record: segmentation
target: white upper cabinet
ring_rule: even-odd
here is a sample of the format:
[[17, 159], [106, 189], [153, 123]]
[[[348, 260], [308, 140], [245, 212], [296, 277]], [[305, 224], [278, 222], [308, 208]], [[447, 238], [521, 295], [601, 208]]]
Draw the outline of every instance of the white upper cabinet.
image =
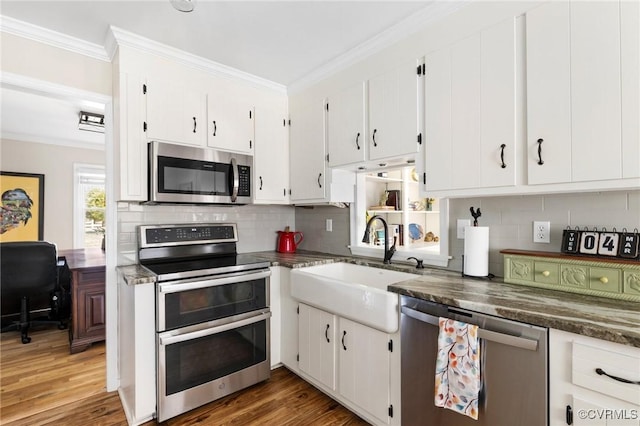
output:
[[255, 144], [254, 167], [254, 203], [269, 203], [282, 204], [288, 202], [289, 172], [288, 127], [286, 123], [286, 108], [284, 104], [268, 108], [262, 107], [256, 107], [255, 116]]
[[114, 175], [117, 194], [115, 198], [119, 201], [146, 201], [148, 197], [147, 190], [147, 142], [144, 130], [146, 107], [144, 93], [145, 80], [140, 76], [120, 72], [118, 76], [117, 85], [118, 89], [114, 101], [114, 128], [118, 134], [113, 141], [118, 145], [119, 158], [115, 165], [116, 169]]
[[640, 75], [638, 64], [638, 5], [633, 2], [614, 2], [550, 2], [527, 12], [527, 74], [528, 172], [528, 184], [598, 181], [639, 177], [640, 169], [638, 90]]
[[425, 140], [426, 144], [424, 162], [425, 174], [422, 178], [422, 187], [425, 192], [478, 188], [512, 186], [516, 184], [517, 163], [516, 114], [516, 28], [514, 19], [509, 19], [444, 48], [425, 56]]
[[370, 160], [376, 160], [414, 154], [419, 151], [417, 116], [418, 94], [416, 66], [416, 61], [406, 61], [391, 69], [368, 80], [368, 112], [369, 122], [368, 147]]
[[325, 167], [325, 126], [324, 119], [325, 101], [321, 99], [302, 100], [291, 107], [290, 116], [291, 120], [290, 133], [290, 175], [291, 201], [303, 200], [324, 199], [326, 186], [325, 181], [326, 176]]
[[146, 87], [147, 121], [147, 139], [174, 142], [204, 147], [207, 140], [206, 110], [207, 98], [205, 92], [191, 89], [182, 84], [170, 81], [148, 78]]
[[246, 154], [254, 154], [254, 130], [253, 107], [246, 102], [229, 95], [222, 92], [209, 92], [208, 97], [207, 120], [208, 130], [207, 145], [214, 148]]
[[328, 138], [329, 166], [333, 167], [362, 162], [366, 160], [367, 146], [365, 128], [365, 82], [360, 82], [329, 97], [328, 102], [327, 116]]
[[527, 78], [528, 176], [528, 184], [567, 182], [571, 181], [571, 122], [570, 65], [569, 2], [551, 2], [527, 12]]
[[620, 3], [621, 35], [621, 58], [622, 126], [623, 178], [631, 178], [640, 176], [640, 1], [625, 1]]
[[326, 137], [326, 99], [314, 99], [301, 99], [291, 105], [290, 114], [291, 121], [290, 130], [290, 201], [295, 204], [315, 204], [353, 202], [355, 195], [355, 173], [345, 170], [327, 168]]

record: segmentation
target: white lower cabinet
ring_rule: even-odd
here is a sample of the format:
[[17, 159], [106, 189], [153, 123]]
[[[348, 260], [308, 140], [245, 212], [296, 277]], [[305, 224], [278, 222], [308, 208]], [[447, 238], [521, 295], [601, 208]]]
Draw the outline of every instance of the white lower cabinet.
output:
[[400, 388], [392, 383], [392, 376], [399, 378], [399, 333], [389, 334], [319, 309], [303, 304], [299, 304], [298, 327], [299, 371], [303, 377], [341, 403], [368, 421], [376, 425], [393, 425], [400, 424], [400, 397], [399, 392], [394, 396], [394, 390]]
[[336, 376], [335, 336], [336, 316], [331, 314], [300, 303], [299, 308], [299, 369], [331, 390], [335, 390]]
[[[557, 330], [549, 329], [549, 426], [571, 425], [600, 426], [640, 426], [640, 389], [637, 382], [640, 378], [640, 348], [610, 342]], [[636, 383], [626, 383], [618, 379], [635, 381]]]
[[388, 334], [340, 317], [339, 322], [339, 392], [344, 397], [373, 415], [379, 421], [384, 424], [388, 424], [390, 415], [390, 356], [389, 345], [390, 339]]
[[279, 278], [280, 296], [280, 362], [290, 370], [297, 373], [299, 371], [297, 358], [298, 354], [298, 317], [297, 313], [298, 307], [298, 302], [291, 297], [291, 282], [290, 278], [291, 272], [290, 268], [278, 266], [271, 268], [272, 273], [271, 282]]

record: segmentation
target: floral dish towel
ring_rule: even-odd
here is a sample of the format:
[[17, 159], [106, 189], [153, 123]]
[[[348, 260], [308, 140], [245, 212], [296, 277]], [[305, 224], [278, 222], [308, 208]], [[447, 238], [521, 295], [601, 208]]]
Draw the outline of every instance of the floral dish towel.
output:
[[480, 363], [480, 348], [478, 336], [478, 326], [444, 318], [439, 318], [438, 352], [436, 362], [435, 387], [435, 405], [449, 409], [477, 420], [478, 416], [478, 397], [481, 386]]

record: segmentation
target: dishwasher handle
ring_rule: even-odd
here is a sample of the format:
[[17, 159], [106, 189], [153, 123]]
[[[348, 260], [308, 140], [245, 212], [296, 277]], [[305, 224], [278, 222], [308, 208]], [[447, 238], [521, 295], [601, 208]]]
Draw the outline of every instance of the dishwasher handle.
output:
[[[522, 337], [505, 334], [478, 328], [478, 337], [485, 340], [532, 351], [536, 351], [538, 347], [538, 341]], [[439, 317], [416, 310], [406, 306], [402, 306], [401, 309], [402, 314], [404, 314], [416, 320], [439, 327]]]

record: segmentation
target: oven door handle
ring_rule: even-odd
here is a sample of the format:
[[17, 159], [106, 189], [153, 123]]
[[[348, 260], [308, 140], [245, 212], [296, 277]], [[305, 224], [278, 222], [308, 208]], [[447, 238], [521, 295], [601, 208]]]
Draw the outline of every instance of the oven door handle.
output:
[[223, 332], [265, 320], [271, 317], [272, 313], [269, 311], [241, 320], [232, 322], [215, 327], [207, 328], [196, 331], [183, 334], [165, 336], [161, 335], [159, 337], [159, 343], [164, 346], [204, 337]]
[[159, 284], [159, 292], [165, 294], [191, 290], [236, 283], [261, 279], [269, 277], [271, 274], [270, 270], [265, 270], [265, 271], [253, 273], [239, 273], [222, 277], [223, 278], [212, 278], [204, 280], [200, 280], [184, 282], [182, 283], [170, 282]]

